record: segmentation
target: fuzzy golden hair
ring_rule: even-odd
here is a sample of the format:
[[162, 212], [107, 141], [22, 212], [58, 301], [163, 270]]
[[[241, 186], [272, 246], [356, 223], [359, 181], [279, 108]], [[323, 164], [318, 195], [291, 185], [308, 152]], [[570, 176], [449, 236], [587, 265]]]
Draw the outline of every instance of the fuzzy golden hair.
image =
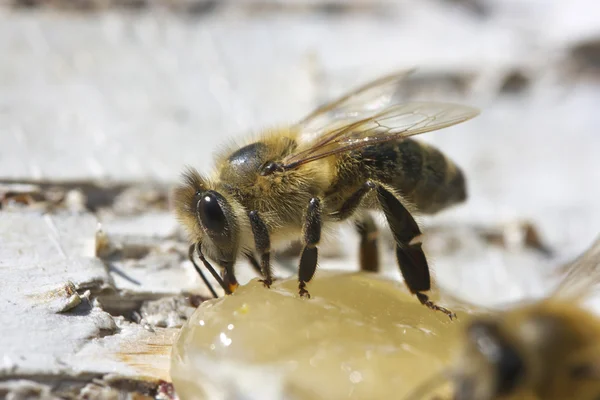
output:
[[183, 183], [176, 187], [174, 192], [175, 212], [178, 220], [185, 228], [191, 241], [196, 242], [203, 236], [202, 228], [198, 222], [196, 212], [194, 200], [199, 192], [206, 190], [209, 186], [208, 181], [201, 176], [195, 168], [187, 167], [182, 176]]

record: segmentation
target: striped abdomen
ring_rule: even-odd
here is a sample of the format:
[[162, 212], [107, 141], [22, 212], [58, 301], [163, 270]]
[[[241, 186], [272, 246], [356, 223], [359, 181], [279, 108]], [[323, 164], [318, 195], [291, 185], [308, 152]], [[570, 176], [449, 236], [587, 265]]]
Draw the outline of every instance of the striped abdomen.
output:
[[401, 141], [371, 145], [356, 151], [353, 155], [362, 166], [364, 172], [373, 179], [389, 185], [397, 190], [417, 207], [418, 211], [425, 213], [434, 213], [466, 199], [466, 186], [464, 176], [461, 170], [438, 150], [430, 145], [409, 139], [405, 139]]

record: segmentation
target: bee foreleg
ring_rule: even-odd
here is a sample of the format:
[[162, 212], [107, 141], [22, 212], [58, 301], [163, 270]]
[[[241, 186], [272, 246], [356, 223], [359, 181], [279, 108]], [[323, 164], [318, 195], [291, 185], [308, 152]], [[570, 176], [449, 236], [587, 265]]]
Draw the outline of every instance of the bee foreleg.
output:
[[310, 298], [309, 292], [305, 289], [306, 285], [312, 278], [316, 270], [318, 257], [318, 250], [317, 246], [320, 241], [322, 224], [321, 213], [321, 202], [319, 198], [313, 197], [309, 202], [305, 216], [305, 220], [302, 232], [303, 236], [303, 241], [304, 247], [301, 255], [299, 267], [299, 293], [301, 297], [305, 296]]
[[259, 215], [257, 211], [250, 211], [249, 217], [255, 242], [255, 247], [261, 259], [261, 265], [260, 263], [263, 278], [261, 281], [268, 289], [272, 283], [272, 272], [270, 264], [270, 237], [268, 229], [266, 225]]
[[420, 302], [431, 309], [443, 312], [448, 315], [451, 319], [455, 317], [455, 314], [445, 308], [438, 306], [430, 300], [427, 295], [421, 292], [430, 290], [431, 286], [430, 274], [428, 264], [420, 242], [413, 243], [413, 240], [422, 234], [416, 222], [412, 216], [396, 196], [379, 184], [377, 187], [377, 196], [380, 204], [385, 214], [387, 220], [396, 242], [396, 255], [399, 266], [407, 286], [411, 292], [416, 295]]

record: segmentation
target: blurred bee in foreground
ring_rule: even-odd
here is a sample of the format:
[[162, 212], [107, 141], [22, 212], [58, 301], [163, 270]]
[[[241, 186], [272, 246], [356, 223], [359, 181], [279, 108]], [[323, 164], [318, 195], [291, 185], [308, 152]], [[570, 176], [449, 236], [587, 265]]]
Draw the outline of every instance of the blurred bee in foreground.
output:
[[[360, 263], [363, 270], [378, 271], [375, 222], [363, 211], [375, 209], [383, 210], [396, 242], [396, 253], [401, 272], [410, 291], [426, 306], [453, 316], [450, 311], [434, 304], [424, 292], [430, 291], [430, 275], [427, 261], [418, 238], [421, 232], [410, 212], [413, 208], [431, 214], [464, 200], [466, 196], [464, 176], [456, 165], [435, 148], [412, 140], [407, 137], [454, 125], [476, 116], [478, 111], [470, 107], [452, 104], [427, 102], [394, 103], [394, 94], [406, 73], [398, 73], [374, 81], [316, 110], [295, 125], [266, 132], [245, 146], [217, 155], [216, 170], [212, 178], [204, 177], [191, 168], [184, 175], [185, 181], [175, 192], [177, 216], [187, 229], [193, 243], [188, 254], [193, 262], [194, 251], [228, 295], [238, 286], [234, 273], [234, 265], [239, 255], [244, 255], [261, 275], [264, 286], [269, 287], [273, 281], [270, 256], [272, 248], [285, 241], [301, 238], [303, 246], [299, 264], [299, 295], [309, 297], [306, 286], [316, 271], [321, 230], [331, 223], [353, 219], [361, 236], [360, 249]], [[222, 278], [211, 266], [206, 257], [216, 262], [222, 269]], [[215, 297], [216, 293], [210, 286], [199, 267], [193, 263]]]
[[[477, 318], [469, 324], [465, 332], [463, 347], [454, 365], [442, 374], [449, 376], [453, 386], [453, 400], [543, 399], [548, 400], [576, 399], [581, 400], [600, 400], [600, 318], [582, 308], [580, 303], [600, 281], [600, 237], [591, 248], [568, 267], [568, 273], [554, 292], [545, 300], [522, 306], [490, 316]], [[433, 399], [424, 395], [423, 391], [429, 393], [440, 380], [434, 376], [436, 382], [430, 381], [417, 390], [410, 399]]]

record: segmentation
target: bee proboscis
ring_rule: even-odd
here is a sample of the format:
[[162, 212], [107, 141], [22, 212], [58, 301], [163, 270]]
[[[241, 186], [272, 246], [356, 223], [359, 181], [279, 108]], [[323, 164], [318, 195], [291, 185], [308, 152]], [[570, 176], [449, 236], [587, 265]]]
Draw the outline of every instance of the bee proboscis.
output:
[[[176, 191], [176, 211], [191, 237], [190, 257], [206, 284], [210, 285], [192, 258], [195, 252], [226, 293], [232, 293], [238, 285], [234, 272], [234, 266], [239, 255], [245, 256], [262, 276], [262, 281], [268, 288], [273, 280], [271, 268], [271, 249], [291, 239], [301, 238], [303, 246], [299, 264], [299, 295], [309, 297], [306, 285], [315, 273], [322, 230], [333, 223], [353, 219], [361, 235], [360, 256], [362, 270], [377, 271], [376, 226], [366, 210], [382, 210], [395, 238], [397, 259], [408, 289], [426, 306], [453, 316], [450, 311], [433, 303], [425, 293], [430, 289], [430, 274], [427, 261], [418, 238], [422, 233], [411, 214], [412, 209], [431, 214], [462, 201], [466, 198], [465, 180], [461, 170], [434, 147], [412, 140], [410, 136], [436, 130], [463, 122], [477, 115], [477, 109], [457, 104], [429, 102], [398, 103], [393, 96], [406, 72], [401, 72], [375, 80], [317, 109], [299, 122], [288, 127], [267, 131], [243, 146], [224, 152], [216, 157], [216, 170], [212, 177], [206, 177], [191, 168], [184, 175], [185, 181]], [[223, 270], [219, 276], [206, 257], [217, 263]]]

